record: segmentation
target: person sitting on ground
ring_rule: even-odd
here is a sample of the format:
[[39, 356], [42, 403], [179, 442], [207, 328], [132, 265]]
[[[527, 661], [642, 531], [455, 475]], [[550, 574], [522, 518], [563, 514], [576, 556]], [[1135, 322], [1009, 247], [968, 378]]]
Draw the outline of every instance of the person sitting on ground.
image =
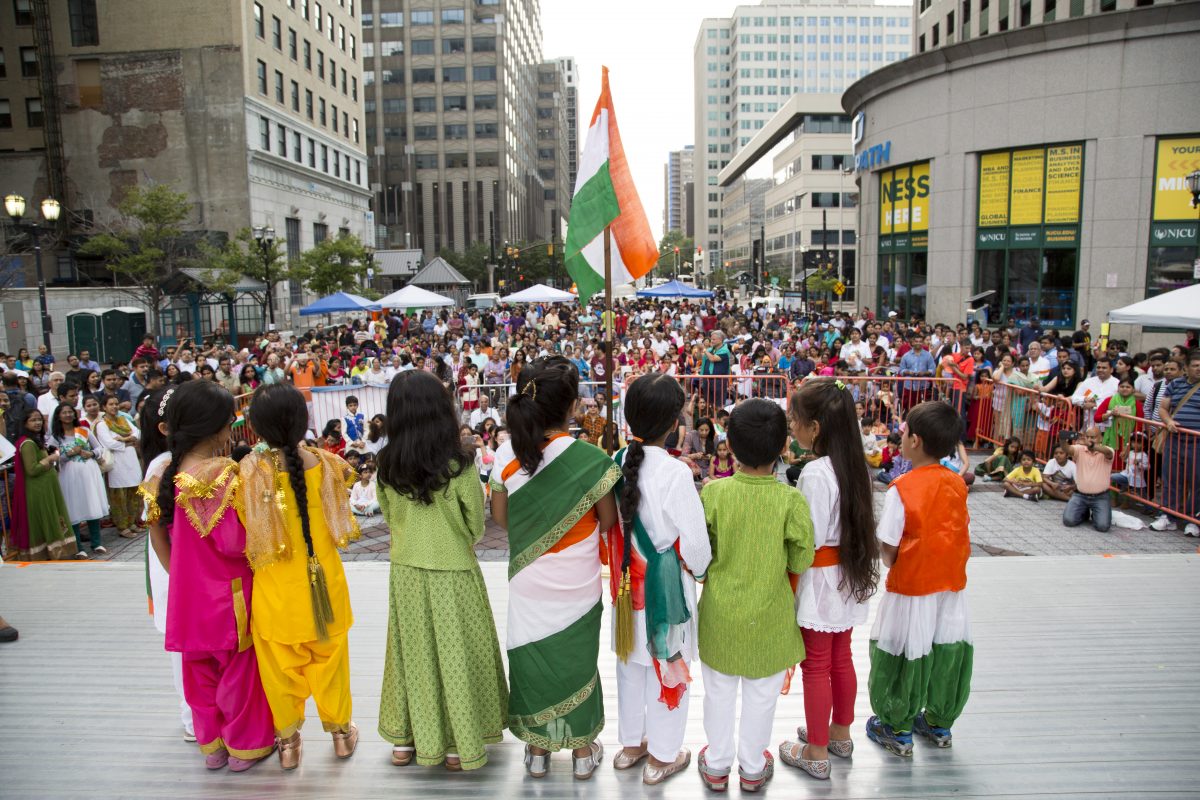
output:
[[380, 510], [380, 506], [377, 500], [376, 485], [374, 478], [375, 474], [374, 467], [367, 465], [360, 470], [359, 479], [352, 487], [350, 491], [350, 507], [353, 514], [360, 516], [367, 516], [378, 514]]
[[1009, 437], [1002, 446], [997, 448], [990, 457], [985, 460], [975, 468], [975, 475], [986, 481], [1001, 481], [1019, 463], [1022, 444], [1018, 437]]
[[891, 469], [884, 469], [876, 474], [876, 479], [886, 485], [912, 469], [912, 462], [904, 456], [901, 446], [904, 428], [889, 435], [888, 446], [892, 451]]
[[1084, 432], [1080, 442], [1071, 445], [1069, 449], [1076, 467], [1076, 490], [1071, 496], [1063, 513], [1063, 526], [1075, 528], [1090, 517], [1093, 527], [1100, 532], [1107, 532], [1111, 525], [1111, 503], [1109, 492], [1114, 451], [1101, 443], [1101, 432], [1094, 425]]
[[940, 460], [941, 465], [951, 470], [960, 476], [969, 489], [974, 483], [976, 478], [969, 468], [970, 461], [965, 445], [959, 441], [956, 451], [945, 457]]
[[1006, 475], [1004, 479], [1004, 497], [1017, 497], [1027, 500], [1037, 502], [1042, 494], [1042, 475], [1036, 464], [1036, 456], [1032, 450], [1024, 450], [1021, 454], [1019, 465]]
[[1045, 496], [1064, 502], [1068, 502], [1076, 487], [1075, 480], [1076, 470], [1075, 463], [1070, 460], [1068, 451], [1066, 446], [1060, 444], [1055, 446], [1051, 460], [1045, 466], [1043, 473], [1043, 492]]

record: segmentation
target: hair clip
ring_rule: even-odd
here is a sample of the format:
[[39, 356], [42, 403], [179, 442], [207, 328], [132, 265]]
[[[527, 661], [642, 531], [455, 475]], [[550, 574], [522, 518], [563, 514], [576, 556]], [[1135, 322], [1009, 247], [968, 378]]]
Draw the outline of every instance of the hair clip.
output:
[[173, 386], [165, 392], [158, 407], [158, 415], [161, 419], [165, 416], [165, 412], [168, 401], [176, 390]]
[[629, 438], [630, 441], [640, 443], [645, 443], [642, 437], [631, 435]]
[[843, 391], [846, 389], [846, 385], [840, 380], [835, 380], [834, 384], [836, 388]]
[[521, 394], [530, 396], [532, 400], [536, 400], [537, 387], [535, 382], [532, 378], [522, 390]]

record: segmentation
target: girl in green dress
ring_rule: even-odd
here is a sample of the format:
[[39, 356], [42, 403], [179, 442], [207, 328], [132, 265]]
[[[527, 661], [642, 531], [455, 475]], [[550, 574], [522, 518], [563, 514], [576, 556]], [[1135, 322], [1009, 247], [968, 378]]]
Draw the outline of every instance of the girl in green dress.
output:
[[44, 445], [45, 422], [42, 414], [35, 409], [27, 409], [18, 420], [18, 429], [22, 432], [16, 444], [18, 450], [12, 499], [12, 528], [6, 552], [7, 559], [21, 561], [56, 560], [88, 556], [77, 553], [74, 531], [54, 466], [59, 461], [59, 453], [49, 453]]
[[413, 370], [399, 374], [390, 386], [387, 402], [387, 444], [378, 456], [377, 500], [391, 533], [391, 564], [389, 618], [384, 678], [381, 693], [379, 734], [394, 745], [392, 759], [398, 767], [415, 761], [424, 766], [443, 764], [451, 771], [478, 769], [487, 763], [485, 745], [501, 742], [508, 706], [507, 684], [488, 596], [473, 548], [484, 532], [483, 492], [472, 454], [463, 446], [451, 397], [432, 372]]

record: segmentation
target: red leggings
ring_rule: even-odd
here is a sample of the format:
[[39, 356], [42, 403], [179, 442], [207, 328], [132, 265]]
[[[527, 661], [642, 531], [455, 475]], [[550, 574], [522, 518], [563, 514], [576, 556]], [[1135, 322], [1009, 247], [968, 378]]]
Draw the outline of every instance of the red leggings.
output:
[[857, 681], [851, 655], [851, 630], [834, 633], [822, 632], [801, 628], [806, 654], [801, 666], [808, 742], [816, 746], [828, 746], [830, 719], [835, 724], [848, 726], [853, 722]]

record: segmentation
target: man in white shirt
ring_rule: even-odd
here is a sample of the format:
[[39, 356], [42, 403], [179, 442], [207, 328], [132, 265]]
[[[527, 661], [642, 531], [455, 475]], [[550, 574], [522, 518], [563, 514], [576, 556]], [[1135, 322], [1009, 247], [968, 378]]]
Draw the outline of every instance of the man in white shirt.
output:
[[1027, 355], [1030, 360], [1030, 373], [1043, 382], [1047, 380], [1051, 369], [1051, 362], [1043, 355], [1041, 345], [1038, 341], [1029, 342]]
[[657, 331], [654, 335], [654, 340], [651, 342], [650, 347], [657, 357], [661, 359], [670, 348], [670, 342], [664, 340], [662, 331]]
[[872, 354], [870, 347], [867, 343], [862, 340], [861, 332], [858, 328], [850, 327], [850, 341], [843, 344], [840, 351], [840, 359], [844, 361], [849, 361], [850, 354], [856, 354], [860, 362], [864, 364], [871, 360]]
[[195, 360], [193, 352], [190, 348], [183, 348], [179, 353], [179, 358], [175, 365], [180, 371], [194, 374], [198, 366]]
[[479, 400], [479, 406], [471, 412], [468, 423], [472, 430], [478, 430], [483, 423], [485, 419], [491, 418], [498, 425], [502, 425], [499, 413], [493, 408], [489, 408], [489, 396], [485, 393], [481, 393]]
[[47, 427], [51, 424], [54, 411], [60, 403], [58, 396], [58, 388], [65, 380], [65, 375], [61, 372], [55, 371], [50, 373], [48, 380], [48, 391], [37, 397], [37, 409], [42, 415], [46, 421]]
[[1081, 382], [1072, 396], [1071, 400], [1072, 404], [1082, 407], [1089, 412], [1094, 412], [1095, 408], [1106, 399], [1116, 394], [1119, 382], [1113, 375], [1111, 362], [1106, 358], [1102, 358], [1096, 361], [1096, 375], [1092, 376]]
[[1164, 366], [1168, 353], [1160, 350], [1154, 350], [1148, 357], [1150, 370], [1135, 379], [1135, 392], [1139, 400], [1145, 400], [1150, 394], [1156, 383], [1162, 379]]

